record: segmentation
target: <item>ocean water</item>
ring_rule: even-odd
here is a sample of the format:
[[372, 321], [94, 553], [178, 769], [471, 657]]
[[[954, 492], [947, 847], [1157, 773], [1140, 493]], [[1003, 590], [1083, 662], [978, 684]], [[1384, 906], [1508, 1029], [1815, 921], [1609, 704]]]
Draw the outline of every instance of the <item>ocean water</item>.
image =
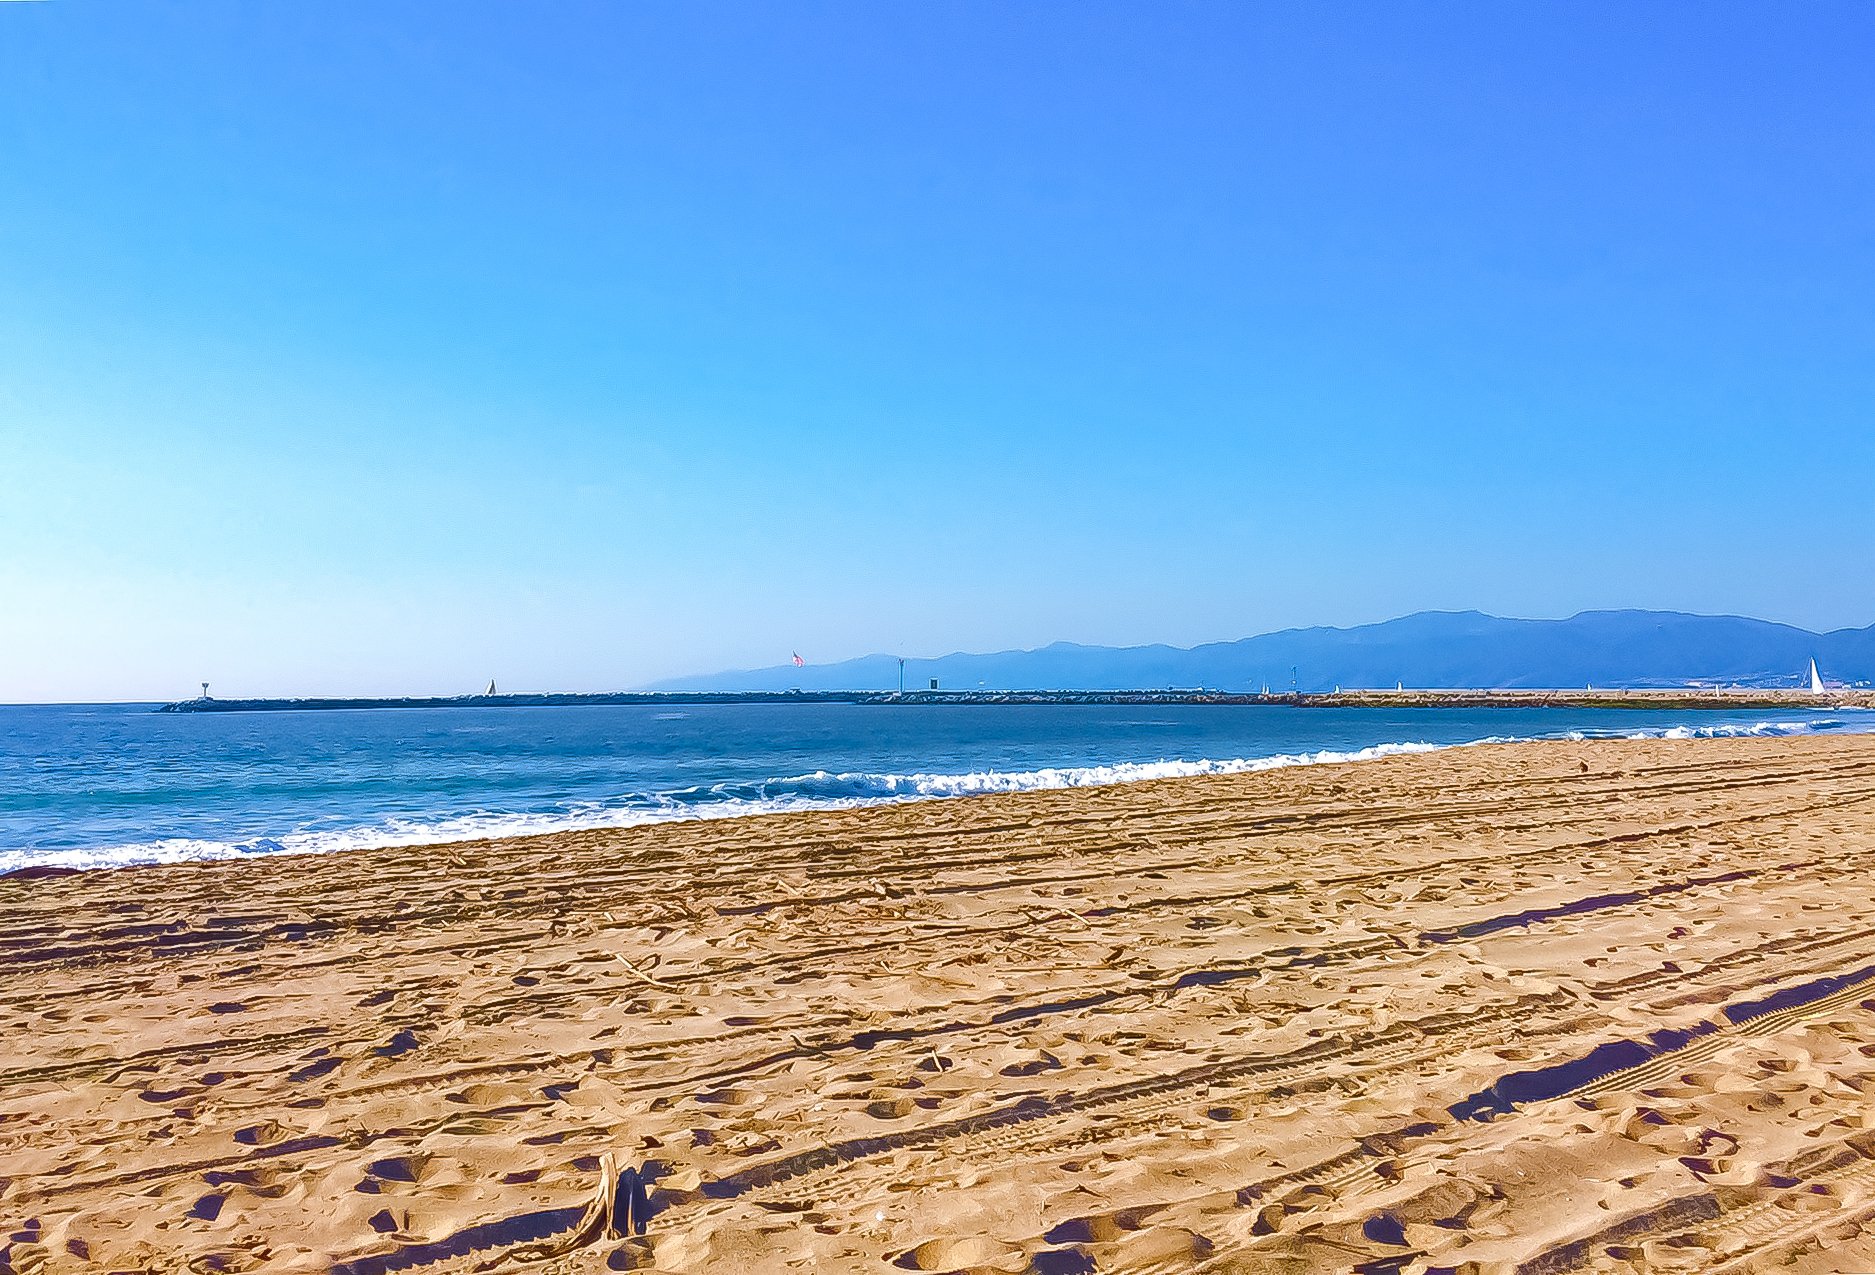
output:
[[1492, 740], [1527, 738], [1781, 734], [1875, 730], [1875, 711], [1716, 712], [1555, 709], [1345, 709], [1256, 706], [924, 706], [736, 704], [169, 715], [136, 705], [0, 706], [0, 873], [34, 865], [88, 867], [407, 844], [796, 809], [817, 809], [1358, 759]]

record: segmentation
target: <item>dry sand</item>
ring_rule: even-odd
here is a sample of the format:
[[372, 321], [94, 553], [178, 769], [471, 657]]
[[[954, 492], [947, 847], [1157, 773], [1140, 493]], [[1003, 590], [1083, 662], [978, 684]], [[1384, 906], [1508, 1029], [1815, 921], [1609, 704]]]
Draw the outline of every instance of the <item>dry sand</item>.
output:
[[1875, 737], [1487, 746], [1355, 765], [486, 843], [0, 880], [0, 1269], [210, 1271], [1260, 1271], [1875, 1270]]

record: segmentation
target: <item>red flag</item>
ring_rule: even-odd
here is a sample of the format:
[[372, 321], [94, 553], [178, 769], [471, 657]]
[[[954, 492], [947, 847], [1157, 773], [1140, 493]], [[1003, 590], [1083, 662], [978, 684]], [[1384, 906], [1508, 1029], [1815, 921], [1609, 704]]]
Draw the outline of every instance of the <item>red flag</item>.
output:
[[805, 660], [796, 652], [792, 654], [792, 661], [795, 666], [799, 667], [804, 666]]

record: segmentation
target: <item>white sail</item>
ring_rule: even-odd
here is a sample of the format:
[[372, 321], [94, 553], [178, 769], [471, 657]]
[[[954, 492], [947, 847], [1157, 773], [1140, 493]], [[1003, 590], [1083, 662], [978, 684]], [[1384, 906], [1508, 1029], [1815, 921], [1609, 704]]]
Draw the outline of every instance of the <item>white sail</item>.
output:
[[1826, 691], [1820, 677], [1816, 663], [1813, 658], [1810, 662], [1809, 691], [1813, 694], [1822, 694]]
[[487, 696], [493, 696], [496, 692], [496, 683], [492, 678], [484, 694]]

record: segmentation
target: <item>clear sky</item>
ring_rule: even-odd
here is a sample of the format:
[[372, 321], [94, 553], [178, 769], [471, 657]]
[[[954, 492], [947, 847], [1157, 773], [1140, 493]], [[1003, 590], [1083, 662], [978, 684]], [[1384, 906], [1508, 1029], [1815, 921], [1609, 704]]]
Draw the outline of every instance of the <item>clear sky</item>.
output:
[[1299, 624], [1363, 622], [1428, 607], [1542, 616], [1617, 605], [1736, 612], [1827, 628], [1875, 620], [1875, 6], [1132, 4], [151, 4], [0, 4], [0, 700], [178, 698], [208, 678], [218, 694], [616, 688], [729, 665], [1078, 642], [1191, 644]]

